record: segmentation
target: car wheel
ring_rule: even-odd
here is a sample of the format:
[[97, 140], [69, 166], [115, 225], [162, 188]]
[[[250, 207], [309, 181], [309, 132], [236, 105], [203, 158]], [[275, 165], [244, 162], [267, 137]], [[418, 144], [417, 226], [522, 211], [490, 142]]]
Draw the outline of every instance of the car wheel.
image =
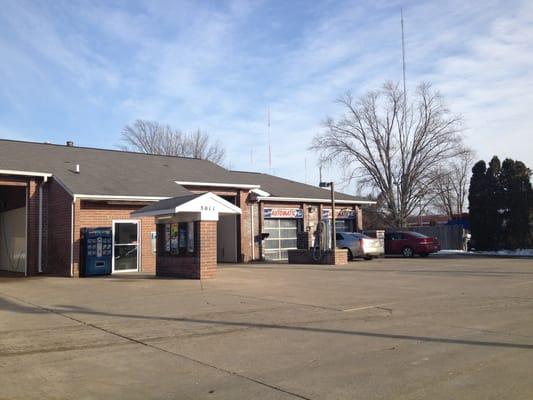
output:
[[353, 260], [353, 255], [350, 249], [347, 249], [348, 253], [348, 260], [351, 261]]
[[410, 247], [404, 247], [402, 251], [402, 255], [405, 257], [413, 257], [414, 255], [414, 249]]
[[364, 259], [368, 261], [372, 260], [374, 258], [371, 256], [365, 256]]
[[420, 256], [423, 257], [428, 257], [429, 255], [429, 253], [420, 253]]

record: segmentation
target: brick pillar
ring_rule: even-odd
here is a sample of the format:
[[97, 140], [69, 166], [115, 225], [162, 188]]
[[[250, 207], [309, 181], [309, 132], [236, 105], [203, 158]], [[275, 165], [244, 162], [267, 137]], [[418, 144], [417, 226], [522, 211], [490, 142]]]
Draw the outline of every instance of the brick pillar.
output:
[[355, 230], [363, 230], [363, 220], [362, 207], [360, 206], [355, 206], [356, 222]]
[[38, 256], [39, 248], [38, 244], [39, 226], [39, 197], [38, 182], [34, 177], [28, 180], [27, 191], [27, 252], [26, 256], [27, 268], [27, 276], [36, 275], [38, 272]]
[[199, 239], [198, 244], [198, 261], [199, 275], [200, 279], [212, 278], [215, 276], [217, 264], [217, 221], [199, 221], [198, 224]]
[[247, 201], [249, 195], [248, 191], [240, 190], [237, 201], [238, 205], [241, 209], [241, 214], [238, 218], [239, 223], [240, 239], [238, 247], [239, 251], [238, 262], [247, 262], [251, 261], [251, 224], [251, 220], [250, 209], [249, 205]]

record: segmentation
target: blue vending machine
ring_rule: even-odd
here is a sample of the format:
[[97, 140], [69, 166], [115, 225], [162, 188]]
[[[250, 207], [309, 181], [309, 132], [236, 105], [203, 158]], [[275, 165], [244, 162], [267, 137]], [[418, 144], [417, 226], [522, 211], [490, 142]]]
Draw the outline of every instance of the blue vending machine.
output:
[[109, 275], [112, 271], [112, 228], [102, 227], [100, 228], [83, 228], [81, 231], [81, 245], [82, 255], [81, 259], [82, 263], [81, 268], [81, 272], [83, 276]]

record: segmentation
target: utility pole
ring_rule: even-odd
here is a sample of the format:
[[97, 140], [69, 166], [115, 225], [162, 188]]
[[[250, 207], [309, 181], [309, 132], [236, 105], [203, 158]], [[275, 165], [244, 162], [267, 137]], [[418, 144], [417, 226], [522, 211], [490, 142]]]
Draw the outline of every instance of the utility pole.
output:
[[335, 253], [336, 247], [336, 219], [335, 214], [336, 216], [335, 209], [335, 199], [334, 182], [330, 182], [331, 189], [331, 193], [332, 213], [331, 219], [332, 223], [332, 237], [331, 241], [332, 249], [333, 253]]
[[333, 253], [336, 249], [336, 234], [335, 201], [335, 197], [334, 182], [332, 181], [330, 182], [321, 182], [320, 181], [319, 186], [323, 188], [328, 187], [332, 188], [331, 189], [331, 215], [330, 219], [331, 223], [331, 245]]
[[404, 102], [403, 106], [404, 110], [404, 125], [405, 135], [407, 132], [407, 103], [406, 80], [406, 72], [405, 49], [404, 26], [403, 12], [403, 8], [401, 8], [401, 29], [402, 51], [402, 62], [403, 84], [403, 92]]

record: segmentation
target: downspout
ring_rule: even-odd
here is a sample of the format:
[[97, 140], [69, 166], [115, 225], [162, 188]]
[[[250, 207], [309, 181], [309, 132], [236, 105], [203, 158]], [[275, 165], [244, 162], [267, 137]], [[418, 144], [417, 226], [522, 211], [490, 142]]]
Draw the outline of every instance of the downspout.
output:
[[252, 261], [255, 261], [255, 244], [254, 225], [254, 216], [253, 203], [250, 204], [251, 218], [251, 239]]
[[39, 186], [39, 215], [38, 226], [39, 224], [38, 231], [38, 272], [41, 273], [43, 272], [42, 263], [43, 241], [42, 239], [43, 233], [43, 188], [47, 181], [48, 177], [44, 176], [43, 180]]

